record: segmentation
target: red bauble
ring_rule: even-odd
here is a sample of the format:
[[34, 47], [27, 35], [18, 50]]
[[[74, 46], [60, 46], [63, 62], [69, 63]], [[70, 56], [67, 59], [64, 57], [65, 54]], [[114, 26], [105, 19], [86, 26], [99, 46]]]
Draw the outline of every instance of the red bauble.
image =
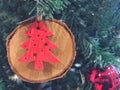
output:
[[90, 82], [94, 85], [95, 90], [118, 90], [120, 86], [120, 79], [119, 74], [115, 67], [111, 65], [107, 67], [103, 70], [102, 70], [98, 69], [100, 70], [94, 69], [89, 70], [89, 73], [87, 73], [87, 77]]

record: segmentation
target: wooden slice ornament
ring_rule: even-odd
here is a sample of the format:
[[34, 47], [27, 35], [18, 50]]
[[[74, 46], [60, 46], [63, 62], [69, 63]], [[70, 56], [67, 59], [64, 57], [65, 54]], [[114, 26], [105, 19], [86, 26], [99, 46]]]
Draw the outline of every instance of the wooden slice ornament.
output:
[[64, 76], [71, 66], [74, 60], [75, 56], [75, 45], [74, 38], [68, 27], [62, 22], [54, 19], [49, 19], [47, 20], [42, 20], [38, 21], [34, 20], [30, 21], [26, 21], [25, 23], [21, 23], [7, 38], [6, 46], [7, 48], [8, 61], [11, 67], [11, 68], [22, 80], [33, 83], [38, 83], [45, 82], [59, 78], [61, 78]]

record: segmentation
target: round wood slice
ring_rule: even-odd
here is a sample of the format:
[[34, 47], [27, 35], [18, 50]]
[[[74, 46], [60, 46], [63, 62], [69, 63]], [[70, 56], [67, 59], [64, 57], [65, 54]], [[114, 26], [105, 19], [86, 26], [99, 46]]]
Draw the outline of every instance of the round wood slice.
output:
[[6, 46], [7, 46], [7, 50], [8, 60], [12, 70], [23, 80], [29, 82], [34, 83], [38, 83], [45, 82], [59, 78], [62, 78], [64, 76], [71, 66], [74, 60], [75, 54], [75, 45], [74, 38], [72, 34], [69, 29], [64, 23], [54, 19], [50, 20], [44, 20], [44, 22], [46, 26], [53, 34], [53, 36], [49, 38], [57, 47], [56, 49], [52, 50], [52, 53], [61, 61], [58, 63], [48, 63], [44, 62], [44, 70], [35, 70], [34, 67], [34, 62], [27, 63], [25, 62], [19, 62], [18, 59], [27, 51], [19, 45], [21, 45], [23, 43], [29, 38], [24, 34], [33, 23], [35, 21], [23, 23], [21, 24], [8, 36]]

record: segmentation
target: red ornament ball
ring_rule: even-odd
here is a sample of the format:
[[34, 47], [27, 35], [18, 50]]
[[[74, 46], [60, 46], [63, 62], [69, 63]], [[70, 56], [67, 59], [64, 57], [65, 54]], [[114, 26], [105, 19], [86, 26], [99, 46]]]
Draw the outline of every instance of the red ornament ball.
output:
[[119, 90], [120, 86], [120, 76], [118, 72], [114, 66], [111, 65], [107, 67], [103, 70], [98, 69], [98, 70], [94, 68], [94, 69], [89, 70], [87, 73], [87, 78], [94, 86], [95, 90]]

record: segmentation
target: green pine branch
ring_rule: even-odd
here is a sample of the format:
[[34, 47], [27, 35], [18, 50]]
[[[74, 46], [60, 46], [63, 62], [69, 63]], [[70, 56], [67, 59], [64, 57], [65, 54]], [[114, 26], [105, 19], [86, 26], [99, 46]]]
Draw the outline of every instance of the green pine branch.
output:
[[65, 7], [66, 9], [66, 6], [70, 4], [69, 0], [62, 0], [64, 1], [60, 0], [33, 0], [37, 3], [36, 4], [33, 8], [29, 14], [30, 14], [34, 11], [36, 10], [37, 14], [36, 12], [37, 16], [45, 16], [47, 18], [53, 18], [54, 13], [60, 13]]

